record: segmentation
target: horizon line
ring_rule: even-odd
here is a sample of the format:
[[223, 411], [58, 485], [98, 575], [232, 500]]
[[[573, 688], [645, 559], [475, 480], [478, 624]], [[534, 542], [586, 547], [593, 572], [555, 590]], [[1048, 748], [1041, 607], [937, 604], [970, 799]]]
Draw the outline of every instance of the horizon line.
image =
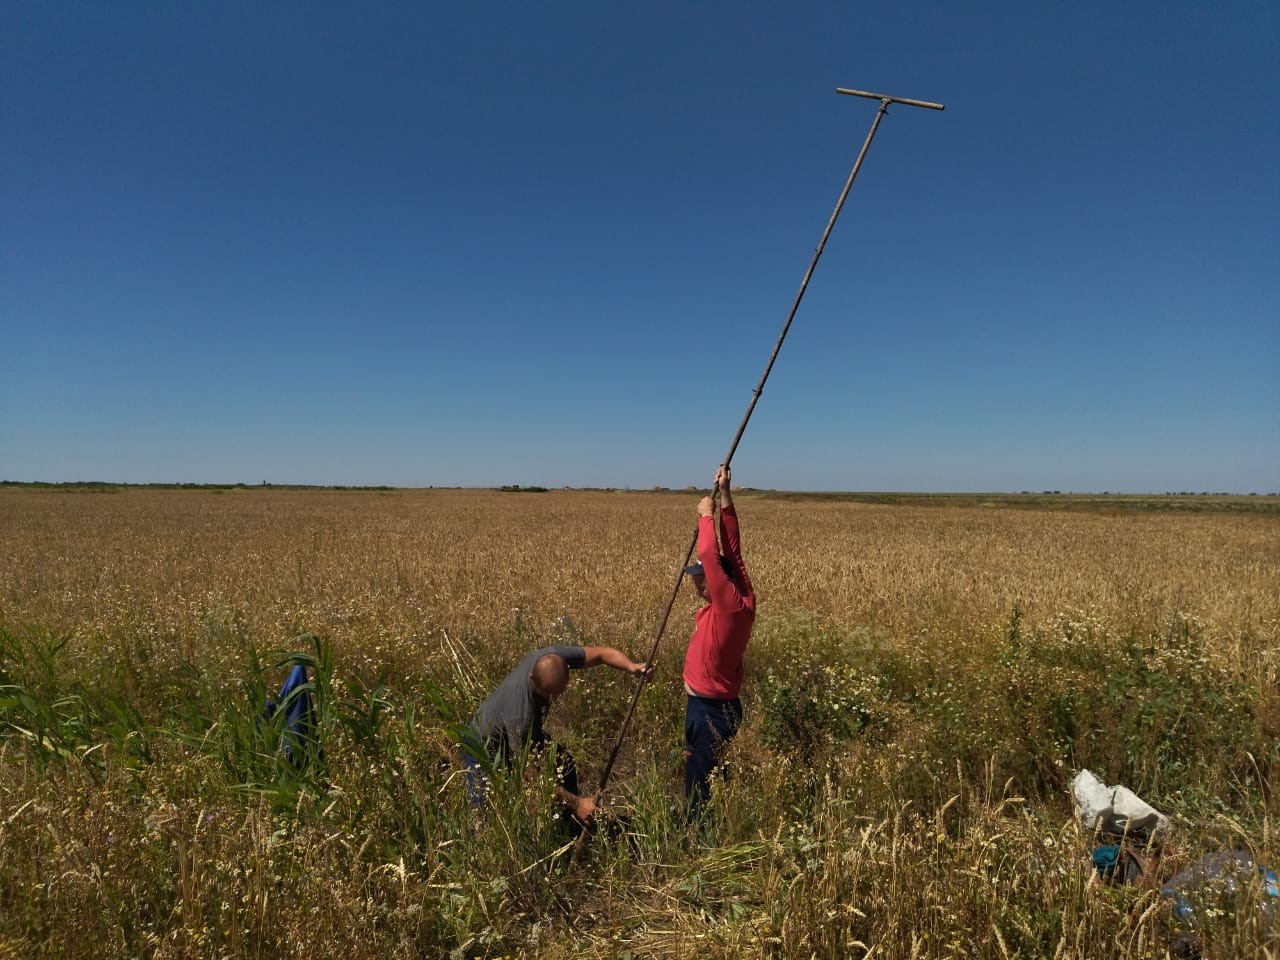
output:
[[[89, 480], [60, 481], [0, 479], [0, 487], [127, 487], [173, 489], [260, 489], [379, 491], [447, 490], [539, 493], [556, 491], [654, 493], [687, 493], [710, 489], [696, 484], [681, 486], [652, 485], [648, 486], [507, 484], [436, 484], [414, 485], [378, 484], [304, 483], [263, 481], [253, 483], [209, 481], [135, 481]], [[735, 488], [735, 492], [793, 495], [908, 496], [920, 497], [937, 496], [953, 497], [1008, 496], [1169, 497], [1249, 497], [1280, 498], [1280, 491], [1137, 490], [1080, 490], [1044, 489], [998, 490], [834, 489], [782, 488], [744, 486]]]

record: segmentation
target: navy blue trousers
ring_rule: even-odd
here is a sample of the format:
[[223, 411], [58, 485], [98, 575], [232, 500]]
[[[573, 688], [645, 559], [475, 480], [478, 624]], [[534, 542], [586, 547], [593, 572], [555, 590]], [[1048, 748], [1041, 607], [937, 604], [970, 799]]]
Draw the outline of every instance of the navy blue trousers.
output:
[[685, 787], [686, 803], [691, 816], [699, 814], [710, 796], [710, 780], [729, 742], [737, 732], [743, 717], [741, 701], [737, 698], [730, 700], [720, 700], [688, 695], [687, 700], [685, 726]]

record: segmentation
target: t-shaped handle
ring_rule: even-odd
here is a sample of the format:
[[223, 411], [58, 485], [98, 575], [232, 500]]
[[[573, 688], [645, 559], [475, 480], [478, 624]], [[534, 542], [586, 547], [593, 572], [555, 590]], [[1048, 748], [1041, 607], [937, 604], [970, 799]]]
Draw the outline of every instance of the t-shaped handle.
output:
[[883, 102], [890, 102], [938, 110], [945, 110], [944, 104], [890, 96], [882, 94], [843, 88], [837, 88], [836, 93], [879, 100]]

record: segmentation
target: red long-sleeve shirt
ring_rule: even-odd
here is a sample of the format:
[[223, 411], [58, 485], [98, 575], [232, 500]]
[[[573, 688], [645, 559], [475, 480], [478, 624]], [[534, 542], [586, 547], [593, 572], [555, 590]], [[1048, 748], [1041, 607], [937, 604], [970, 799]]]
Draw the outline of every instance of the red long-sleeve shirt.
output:
[[684, 683], [697, 695], [719, 699], [731, 699], [737, 697], [741, 687], [743, 674], [743, 656], [754, 623], [756, 599], [741, 554], [740, 534], [735, 508], [730, 504], [720, 510], [721, 536], [727, 556], [736, 568], [736, 576], [730, 580], [720, 565], [713, 517], [705, 516], [699, 519], [697, 549], [711, 600], [696, 613], [694, 631], [688, 645], [683, 671]]

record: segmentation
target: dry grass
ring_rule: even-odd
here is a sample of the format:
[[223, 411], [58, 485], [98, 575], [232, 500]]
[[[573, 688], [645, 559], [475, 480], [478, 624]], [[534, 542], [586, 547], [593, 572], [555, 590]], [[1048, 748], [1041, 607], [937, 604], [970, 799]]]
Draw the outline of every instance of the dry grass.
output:
[[[302, 628], [357, 642], [372, 657], [379, 642], [403, 646], [433, 629], [507, 630], [519, 609], [539, 629], [560, 613], [571, 612], [585, 632], [625, 640], [647, 635], [669, 588], [675, 563], [692, 527], [688, 495], [567, 492], [512, 494], [475, 491], [165, 491], [126, 489], [106, 494], [12, 489], [0, 492], [0, 523], [6, 531], [0, 594], [7, 616], [86, 639], [123, 632], [160, 638], [183, 637], [214, 619], [231, 622], [260, 638], [284, 637]], [[946, 621], [974, 626], [1004, 621], [1016, 602], [1032, 625], [1065, 610], [1088, 610], [1110, 623], [1146, 630], [1177, 614], [1195, 616], [1228, 640], [1258, 632], [1274, 646], [1280, 609], [1280, 522], [1268, 515], [1087, 514], [966, 507], [953, 509], [741, 498], [751, 563], [766, 617], [804, 617], [840, 627], [858, 625], [903, 634]]]
[[[0, 488], [0, 622], [7, 638], [0, 673], [31, 694], [68, 755], [18, 733], [0, 734], [0, 956], [780, 956], [1162, 956], [1168, 925], [1156, 896], [1087, 885], [1086, 848], [1060, 790], [1073, 764], [1088, 764], [1181, 816], [1185, 847], [1247, 846], [1276, 862], [1274, 781], [1280, 774], [1280, 521], [1265, 512], [1060, 511], [739, 496], [746, 556], [763, 603], [748, 664], [748, 724], [735, 748], [735, 775], [721, 792], [710, 840], [691, 837], [666, 814], [679, 793], [680, 658], [694, 601], [683, 591], [620, 771], [612, 805], [631, 812], [632, 840], [599, 846], [587, 864], [567, 865], [540, 819], [540, 798], [517, 785], [491, 822], [470, 826], [433, 694], [464, 717], [523, 651], [558, 636], [557, 618], [570, 615], [585, 640], [642, 656], [692, 530], [694, 494], [602, 492], [69, 490]], [[324, 782], [265, 784], [234, 738], [252, 671], [248, 651], [285, 648], [304, 630], [325, 637], [334, 716]], [[625, 679], [595, 671], [573, 686], [554, 719], [593, 778], [630, 693]], [[1277, 956], [1276, 941], [1247, 910], [1202, 934], [1219, 955]], [[367, 729], [352, 720], [385, 670], [385, 713]]]

